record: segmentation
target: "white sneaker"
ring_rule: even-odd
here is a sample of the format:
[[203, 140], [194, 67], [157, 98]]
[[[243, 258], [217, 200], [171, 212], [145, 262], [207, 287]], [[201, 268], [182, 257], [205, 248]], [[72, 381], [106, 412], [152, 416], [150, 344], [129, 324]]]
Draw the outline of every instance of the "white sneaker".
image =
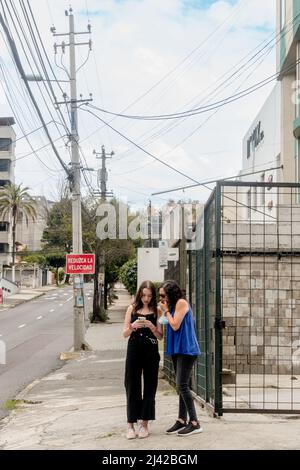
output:
[[145, 438], [149, 436], [149, 431], [144, 426], [140, 426], [138, 434], [138, 438], [140, 439]]
[[126, 438], [129, 439], [135, 439], [136, 437], [135, 429], [131, 427], [128, 427], [126, 434]]

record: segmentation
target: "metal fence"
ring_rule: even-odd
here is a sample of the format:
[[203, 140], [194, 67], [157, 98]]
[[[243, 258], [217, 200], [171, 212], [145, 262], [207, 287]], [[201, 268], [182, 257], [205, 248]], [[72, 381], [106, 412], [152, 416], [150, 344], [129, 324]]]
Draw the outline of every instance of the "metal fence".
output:
[[[219, 415], [225, 412], [245, 412], [300, 413], [300, 223], [299, 184], [223, 182], [218, 184], [207, 203], [202, 217], [197, 225], [201, 242], [196, 252], [185, 252], [188, 259], [188, 283], [189, 299], [193, 306], [196, 320], [198, 338], [202, 353], [197, 362], [193, 387], [198, 396]], [[165, 367], [172, 381], [172, 368], [167, 359]]]

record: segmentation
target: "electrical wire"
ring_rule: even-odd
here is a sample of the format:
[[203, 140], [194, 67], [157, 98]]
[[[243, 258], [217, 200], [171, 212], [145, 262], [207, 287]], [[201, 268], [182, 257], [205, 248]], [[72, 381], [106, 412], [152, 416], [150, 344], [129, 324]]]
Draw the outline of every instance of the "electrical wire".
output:
[[18, 53], [14, 42], [11, 36], [1, 13], [0, 14], [0, 22], [3, 28], [9, 43], [12, 53], [13, 53], [14, 59], [20, 74], [23, 79], [31, 99], [33, 103], [39, 117], [42, 123], [47, 136], [51, 144], [53, 150], [57, 158], [69, 177], [71, 177], [70, 170], [66, 166], [55, 147], [52, 139], [45, 124], [45, 122], [36, 101], [28, 84]]
[[85, 106], [88, 106], [104, 113], [112, 115], [129, 119], [142, 120], [165, 120], [180, 119], [204, 113], [213, 110], [231, 103], [248, 95], [260, 89], [273, 81], [278, 79], [282, 73], [289, 71], [299, 64], [300, 60], [297, 60], [283, 69], [280, 73], [272, 74], [272, 75], [241, 91], [240, 92], [218, 101], [205, 106], [200, 107], [184, 111], [185, 112], [171, 114], [147, 116], [142, 116], [126, 115], [109, 111], [98, 107], [89, 103], [84, 103]]

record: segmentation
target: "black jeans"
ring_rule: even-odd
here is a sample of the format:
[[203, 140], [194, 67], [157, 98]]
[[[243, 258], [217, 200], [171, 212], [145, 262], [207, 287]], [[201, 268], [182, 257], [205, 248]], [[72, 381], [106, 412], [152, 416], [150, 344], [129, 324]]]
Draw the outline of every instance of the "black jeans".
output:
[[[155, 396], [158, 384], [159, 356], [157, 340], [152, 342], [147, 338], [137, 338], [131, 337], [128, 342], [125, 372], [125, 384], [127, 399], [127, 421], [131, 423], [135, 422], [139, 419], [147, 421], [155, 419]], [[143, 395], [142, 392], [142, 375], [143, 377]]]
[[186, 421], [187, 419], [187, 413], [189, 416], [189, 421], [197, 421], [197, 417], [193, 398], [190, 389], [190, 384], [192, 371], [194, 363], [196, 360], [197, 356], [177, 354], [172, 356], [173, 364], [176, 376], [176, 388], [179, 395], [179, 411], [178, 418], [182, 419]]

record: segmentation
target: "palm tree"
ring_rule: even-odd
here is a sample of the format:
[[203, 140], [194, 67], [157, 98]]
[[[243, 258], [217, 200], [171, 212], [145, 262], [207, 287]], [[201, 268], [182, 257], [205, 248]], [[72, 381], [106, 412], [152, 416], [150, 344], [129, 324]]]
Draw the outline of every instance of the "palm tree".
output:
[[11, 183], [0, 188], [0, 219], [4, 220], [6, 217], [12, 221], [12, 281], [15, 282], [15, 269], [14, 271], [16, 252], [16, 228], [17, 220], [22, 216], [24, 216], [27, 224], [28, 224], [29, 219], [35, 220], [37, 215], [35, 207], [35, 202], [28, 192], [29, 187], [21, 187], [21, 185], [16, 185]]

